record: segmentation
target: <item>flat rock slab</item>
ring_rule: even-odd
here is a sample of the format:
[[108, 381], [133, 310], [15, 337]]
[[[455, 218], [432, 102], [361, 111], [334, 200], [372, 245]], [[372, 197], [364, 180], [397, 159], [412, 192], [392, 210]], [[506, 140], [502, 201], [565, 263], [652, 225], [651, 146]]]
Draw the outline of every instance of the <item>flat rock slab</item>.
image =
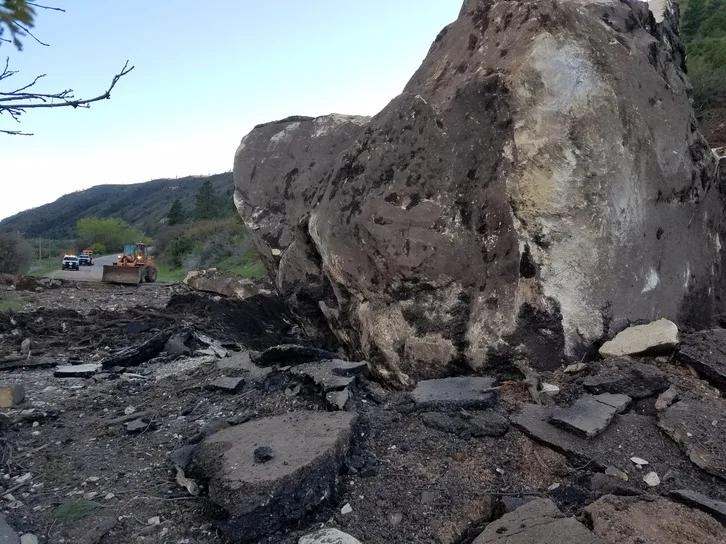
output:
[[0, 385], [0, 408], [10, 408], [17, 405], [25, 399], [25, 387], [21, 384], [14, 384], [12, 385]]
[[499, 393], [496, 388], [496, 380], [488, 377], [454, 377], [421, 381], [410, 394], [418, 409], [426, 410], [467, 408], [468, 409], [486, 408], [495, 404]]
[[618, 413], [622, 413], [625, 411], [632, 401], [632, 400], [629, 396], [621, 394], [603, 393], [594, 397], [596, 401], [606, 404], [615, 408]]
[[101, 370], [101, 364], [82, 364], [80, 365], [76, 365], [60, 366], [55, 369], [54, 376], [58, 378], [86, 378], [91, 377]]
[[573, 405], [566, 408], [556, 408], [550, 419], [554, 425], [588, 439], [593, 438], [601, 433], [606, 429], [617, 413], [617, 408], [600, 401], [589, 395], [585, 395], [577, 400]]
[[724, 544], [724, 533], [722, 525], [711, 517], [704, 513], [662, 498], [647, 501], [632, 497], [618, 497], [611, 495], [605, 495], [585, 509], [585, 513], [591, 521], [594, 533], [609, 543], [626, 544]]
[[355, 376], [365, 371], [368, 366], [367, 362], [350, 362], [337, 359], [312, 363], [306, 363], [292, 368], [291, 371], [295, 374], [308, 376], [321, 386], [325, 392], [344, 389], [355, 379]]
[[20, 544], [20, 538], [16, 532], [8, 525], [4, 517], [5, 516], [0, 515], [0, 544]]
[[726, 430], [726, 402], [720, 399], [713, 399], [708, 402], [688, 401], [679, 401], [661, 413], [658, 420], [658, 425], [686, 454], [693, 463], [703, 470], [726, 481], [726, 441], [724, 437]]
[[298, 544], [361, 544], [360, 541], [352, 536], [337, 529], [327, 528], [302, 537], [298, 540]]
[[662, 319], [647, 324], [630, 327], [617, 334], [613, 339], [603, 344], [599, 351], [600, 355], [604, 357], [617, 357], [633, 355], [644, 355], [669, 353], [679, 344], [678, 327], [672, 322], [666, 319]]
[[[209, 498], [228, 512], [228, 518], [219, 523], [219, 528], [231, 540], [242, 542], [253, 542], [302, 517], [332, 493], [340, 469], [349, 448], [355, 415], [347, 412], [324, 412], [302, 411], [283, 415], [258, 419], [219, 431], [203, 441], [196, 450], [192, 464], [192, 471], [209, 481]], [[271, 448], [275, 453], [274, 458], [264, 463], [255, 462], [255, 450], [263, 446]]]
[[685, 335], [676, 356], [678, 360], [691, 366], [722, 389], [726, 389], [726, 329], [713, 329]]
[[594, 375], [584, 379], [583, 384], [586, 390], [594, 394], [610, 393], [615, 394], [623, 394], [635, 399], [642, 399], [665, 391], [669, 386], [667, 375], [654, 366], [623, 358], [613, 362], [611, 366], [602, 369]]
[[244, 383], [244, 378], [240, 377], [221, 377], [212, 381], [210, 385], [212, 388], [221, 390], [226, 392], [233, 393], [238, 392]]
[[722, 525], [726, 526], [726, 502], [719, 501], [712, 499], [701, 493], [690, 490], [677, 490], [670, 493], [674, 499], [687, 505], [702, 511], [710, 515], [719, 521]]
[[472, 544], [610, 544], [589, 531], [585, 526], [573, 518], [567, 518], [550, 499], [537, 499], [529, 502], [489, 524], [485, 530], [474, 540]]

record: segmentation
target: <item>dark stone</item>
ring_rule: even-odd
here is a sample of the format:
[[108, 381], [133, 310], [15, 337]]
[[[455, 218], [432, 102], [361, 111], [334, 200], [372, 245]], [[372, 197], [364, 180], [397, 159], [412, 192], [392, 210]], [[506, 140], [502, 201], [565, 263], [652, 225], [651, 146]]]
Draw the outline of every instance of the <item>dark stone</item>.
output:
[[274, 459], [275, 457], [275, 452], [271, 447], [267, 446], [260, 446], [254, 450], [254, 458], [256, 463], [265, 463]]
[[95, 364], [80, 364], [82, 365], [63, 366], [57, 367], [54, 372], [54, 377], [61, 378], [89, 378], [97, 374], [101, 367], [101, 365]]
[[634, 488], [619, 478], [598, 472], [592, 475], [590, 479], [590, 488], [592, 490], [600, 495], [606, 495], [608, 494], [622, 496], [633, 496], [642, 495], [644, 492]]
[[206, 438], [218, 432], [231, 426], [226, 419], [213, 419], [204, 425], [199, 432], [190, 438], [188, 442], [190, 444], [197, 444]]
[[658, 394], [666, 390], [670, 385], [666, 374], [654, 366], [623, 358], [612, 361], [612, 365], [599, 371], [595, 375], [585, 378], [583, 382], [585, 389], [595, 394], [608, 393], [623, 394], [635, 399], [641, 399]]
[[189, 355], [191, 352], [190, 348], [185, 345], [185, 343], [189, 338], [189, 333], [178, 333], [171, 336], [164, 346], [163, 351], [165, 352], [170, 356], [176, 358], [185, 355]]
[[717, 519], [722, 525], [726, 526], [726, 502], [714, 500], [700, 493], [689, 490], [676, 490], [671, 493], [671, 497], [689, 506], [699, 509]]
[[126, 324], [126, 332], [129, 334], [137, 334], [148, 331], [151, 328], [148, 323], [136, 321], [133, 321]]
[[170, 453], [167, 457], [168, 462], [173, 466], [177, 466], [186, 471], [192, 458], [192, 457], [197, 445], [189, 444], [180, 447]]
[[551, 417], [551, 422], [555, 425], [585, 438], [592, 438], [603, 432], [608, 426], [615, 416], [618, 411], [614, 407], [597, 400], [591, 396], [587, 395], [578, 399], [572, 406], [565, 408], [557, 408], [553, 413]]
[[0, 514], [0, 544], [20, 544], [20, 538], [18, 535], [7, 523], [4, 516]]
[[[355, 415], [345, 412], [327, 412], [299, 411], [283, 415], [258, 419], [219, 431], [202, 442], [195, 453], [191, 471], [208, 482], [209, 498], [227, 513], [217, 524], [220, 530], [231, 541], [243, 543], [256, 542], [289, 524], [302, 518], [334, 491], [337, 478], [349, 451]], [[262, 444], [275, 451], [275, 458], [264, 463], [256, 462], [254, 453]]]
[[129, 422], [125, 425], [127, 432], [132, 433], [139, 433], [148, 430], [152, 430], [156, 427], [156, 423], [152, 420], [141, 418], [139, 418]]
[[235, 393], [239, 391], [244, 384], [245, 380], [241, 377], [220, 377], [211, 382], [210, 385], [212, 388], [219, 389], [223, 391], [231, 393]]
[[165, 345], [172, 335], [172, 332], [160, 332], [140, 345], [126, 348], [107, 358], [102, 361], [102, 367], [109, 368], [119, 366], [129, 367], [138, 366], [147, 361], [155, 357], [164, 350]]
[[486, 377], [457, 377], [420, 381], [410, 395], [418, 410], [441, 410], [478, 409], [490, 407], [496, 403], [498, 395], [498, 390], [496, 386], [496, 380]]
[[683, 336], [676, 357], [680, 361], [691, 366], [722, 390], [726, 390], [726, 329], [714, 329], [694, 333]]

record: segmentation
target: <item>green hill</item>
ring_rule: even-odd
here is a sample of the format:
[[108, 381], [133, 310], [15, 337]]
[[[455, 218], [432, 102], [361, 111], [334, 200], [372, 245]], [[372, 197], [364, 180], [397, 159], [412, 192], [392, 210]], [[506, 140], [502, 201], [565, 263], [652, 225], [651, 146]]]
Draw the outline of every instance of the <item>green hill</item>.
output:
[[188, 214], [194, 210], [197, 189], [207, 180], [211, 181], [217, 195], [227, 201], [232, 209], [233, 180], [231, 172], [210, 176], [193, 176], [177, 179], [162, 179], [127, 185], [101, 185], [65, 195], [51, 203], [22, 212], [0, 221], [0, 232], [18, 232], [26, 238], [71, 239], [76, 237], [76, 226], [78, 219], [85, 217], [120, 218], [152, 237], [162, 225], [173, 201], [179, 198]]

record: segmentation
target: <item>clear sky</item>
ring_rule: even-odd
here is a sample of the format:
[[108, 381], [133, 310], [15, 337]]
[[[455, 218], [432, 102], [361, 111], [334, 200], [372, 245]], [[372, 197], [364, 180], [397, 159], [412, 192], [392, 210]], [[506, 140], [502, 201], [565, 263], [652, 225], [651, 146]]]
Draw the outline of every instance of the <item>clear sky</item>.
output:
[[42, 47], [26, 37], [24, 50], [18, 53], [10, 44], [0, 44], [0, 57], [10, 57], [11, 67], [22, 72], [8, 81], [21, 83], [38, 74], [47, 73], [38, 91], [55, 92], [70, 87], [78, 97], [96, 96], [106, 89], [112, 77], [128, 58], [136, 69], [118, 83], [111, 100], [98, 103], [86, 110], [59, 109], [28, 111], [20, 126], [0, 117], [0, 128], [24, 130], [36, 134], [30, 137], [0, 135], [0, 218], [52, 201], [67, 193], [100, 184], [141, 182], [156, 178], [218, 173], [231, 170], [234, 152], [240, 139], [257, 124], [296, 114], [314, 116], [330, 113], [375, 114], [397, 95], [421, 62], [438, 32], [457, 17], [463, 0], [219, 0], [215, 2], [126, 0], [50, 0], [46, 3], [67, 9], [65, 13], [40, 11], [33, 33], [52, 47]]

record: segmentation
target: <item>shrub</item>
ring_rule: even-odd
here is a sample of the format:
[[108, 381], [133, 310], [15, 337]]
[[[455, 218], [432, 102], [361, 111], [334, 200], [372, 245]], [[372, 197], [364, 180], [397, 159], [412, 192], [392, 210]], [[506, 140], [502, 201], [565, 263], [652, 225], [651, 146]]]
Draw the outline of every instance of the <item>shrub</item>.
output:
[[34, 252], [32, 247], [24, 240], [18, 236], [10, 234], [0, 234], [0, 273], [19, 274], [27, 273], [34, 258]]
[[94, 243], [89, 246], [89, 250], [93, 251], [94, 255], [102, 255], [106, 254], [106, 247], [102, 244], [98, 243]]
[[165, 250], [164, 254], [169, 265], [173, 268], [180, 268], [182, 265], [184, 257], [194, 250], [194, 243], [191, 239], [184, 235], [180, 235], [170, 241]]

